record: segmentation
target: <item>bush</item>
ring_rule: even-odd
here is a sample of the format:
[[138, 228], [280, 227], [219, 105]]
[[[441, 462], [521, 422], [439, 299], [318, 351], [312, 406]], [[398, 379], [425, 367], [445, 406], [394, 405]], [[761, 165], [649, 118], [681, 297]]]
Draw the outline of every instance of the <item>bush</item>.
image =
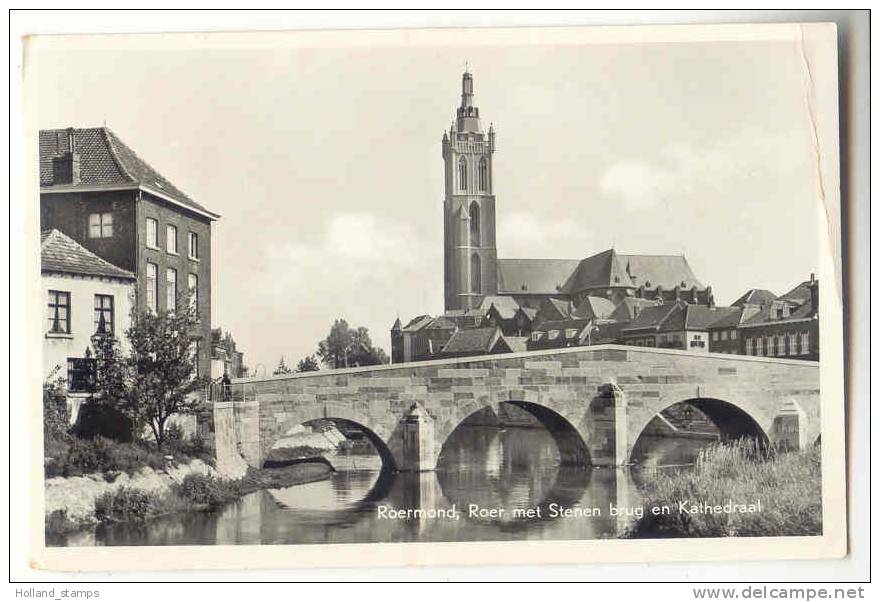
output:
[[69, 413], [63, 379], [56, 376], [61, 367], [57, 366], [43, 383], [43, 408], [44, 442], [47, 451], [52, 441], [69, 439], [68, 431], [69, 427]]
[[80, 476], [91, 473], [124, 472], [132, 474], [146, 467], [157, 469], [164, 468], [166, 461], [163, 454], [156, 449], [141, 443], [121, 443], [101, 437], [92, 439], [73, 439], [69, 444], [62, 441], [53, 441], [47, 449], [45, 467], [46, 478]]
[[176, 489], [176, 494], [184, 501], [195, 506], [204, 506], [210, 509], [216, 508], [240, 495], [239, 488], [235, 482], [200, 474], [188, 474]]
[[98, 497], [95, 501], [95, 517], [100, 522], [142, 522], [160, 514], [167, 510], [166, 497], [156, 493], [127, 487], [121, 487]]
[[[654, 516], [649, 511], [631, 526], [626, 536], [635, 538], [817, 535], [822, 533], [822, 523], [820, 451], [816, 446], [801, 452], [778, 453], [748, 441], [715, 444], [702, 451], [693, 470], [673, 473], [659, 471], [647, 477], [644, 488], [643, 507], [669, 506], [673, 513]], [[763, 510], [755, 513], [711, 514], [681, 514], [676, 511], [680, 501], [704, 502], [708, 505], [723, 504], [731, 500], [737, 504], [761, 501]]]
[[77, 421], [72, 430], [73, 434], [80, 438], [91, 439], [97, 437], [103, 437], [125, 442], [133, 441], [134, 428], [131, 420], [118, 410], [90, 399], [82, 405], [77, 417]]

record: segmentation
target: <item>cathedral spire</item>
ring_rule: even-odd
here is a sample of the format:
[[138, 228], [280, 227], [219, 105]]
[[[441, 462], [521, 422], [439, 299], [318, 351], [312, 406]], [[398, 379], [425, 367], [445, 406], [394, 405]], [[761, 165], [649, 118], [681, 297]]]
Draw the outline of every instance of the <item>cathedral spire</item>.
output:
[[457, 130], [461, 132], [469, 132], [482, 133], [479, 117], [479, 109], [474, 105], [473, 88], [473, 77], [469, 70], [466, 69], [462, 76], [462, 81], [461, 104], [457, 111]]

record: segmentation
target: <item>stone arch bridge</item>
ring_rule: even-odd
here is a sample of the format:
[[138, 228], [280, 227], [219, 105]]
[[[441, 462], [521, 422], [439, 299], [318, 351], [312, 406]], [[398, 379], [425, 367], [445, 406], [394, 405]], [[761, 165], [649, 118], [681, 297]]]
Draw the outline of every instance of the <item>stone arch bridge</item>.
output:
[[648, 423], [661, 411], [683, 401], [700, 408], [719, 428], [724, 437], [759, 436], [790, 448], [805, 448], [820, 437], [819, 366], [818, 362], [611, 345], [595, 346], [409, 363], [234, 380], [226, 401], [214, 402], [217, 461], [221, 472], [245, 464], [260, 468], [273, 445], [293, 426], [323, 418], [352, 422], [361, 427], [379, 451], [387, 467], [403, 471], [433, 470], [447, 436], [467, 417], [484, 408], [508, 402], [527, 410], [546, 426], [557, 441], [563, 463], [614, 466], [628, 464], [635, 444]]

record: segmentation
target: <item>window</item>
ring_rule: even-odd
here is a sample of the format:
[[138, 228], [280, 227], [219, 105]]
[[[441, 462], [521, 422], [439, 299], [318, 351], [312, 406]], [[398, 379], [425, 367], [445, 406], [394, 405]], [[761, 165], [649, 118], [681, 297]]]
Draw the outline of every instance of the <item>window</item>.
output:
[[166, 273], [166, 310], [169, 311], [176, 309], [177, 290], [177, 271], [172, 268], [167, 268]]
[[188, 253], [190, 259], [199, 259], [198, 238], [198, 234], [193, 232], [189, 232], [188, 239], [188, 244], [189, 248]]
[[555, 340], [558, 336], [560, 331], [556, 330], [549, 330], [548, 333], [548, 339], [553, 340]]
[[767, 355], [771, 357], [777, 355], [776, 340], [776, 336], [768, 336], [767, 339]]
[[481, 282], [481, 263], [479, 255], [475, 253], [471, 258], [471, 291], [475, 293], [480, 293], [482, 289]]
[[198, 276], [195, 274], [188, 274], [188, 291], [191, 311], [198, 312]]
[[737, 336], [737, 333], [735, 329], [734, 330], [730, 330], [730, 340], [736, 340]]
[[531, 334], [531, 340], [534, 342], [538, 342], [541, 337], [541, 332], [537, 331], [536, 331]]
[[798, 347], [799, 349], [798, 343], [798, 339], [797, 334], [793, 333], [788, 335], [788, 340], [789, 354], [795, 356], [799, 354]]
[[481, 238], [480, 209], [478, 203], [472, 202], [469, 209], [470, 242], [472, 247], [473, 246], [479, 247]]
[[718, 341], [719, 339], [719, 335], [718, 331], [713, 331], [711, 336], [713, 341]]
[[190, 344], [190, 353], [193, 358], [195, 368], [194, 375], [197, 379], [200, 375], [200, 340], [193, 340]]
[[459, 188], [462, 190], [467, 190], [467, 162], [464, 156], [460, 157], [458, 166], [459, 172]]
[[156, 219], [150, 218], [146, 218], [146, 247], [154, 249], [158, 249], [158, 223]]
[[752, 338], [748, 337], [745, 342], [745, 353], [748, 355], [753, 355], [754, 353], [754, 342]]
[[779, 335], [777, 338], [777, 345], [776, 343], [777, 351], [777, 356], [783, 356], [787, 355], [786, 347], [785, 342], [786, 344], [786, 337], [783, 335]]
[[89, 215], [89, 238], [105, 238], [113, 236], [113, 215], [110, 211], [103, 213], [93, 213]]
[[48, 310], [49, 332], [59, 334], [68, 334], [71, 332], [70, 327], [70, 293], [66, 292], [50, 290], [48, 293]]
[[570, 339], [576, 337], [578, 332], [577, 329], [566, 329], [566, 338]]
[[764, 338], [762, 336], [758, 336], [756, 340], [756, 352], [755, 354], [759, 356], [763, 356], [764, 355], [763, 346], [763, 342]]
[[801, 343], [800, 348], [801, 346], [800, 352], [805, 355], [810, 353], [810, 332], [802, 332], [801, 335]]
[[486, 158], [485, 157], [481, 159], [479, 164], [478, 179], [479, 191], [484, 192], [487, 190], [488, 180], [488, 167]]
[[96, 359], [89, 357], [85, 357], [79, 358], [67, 357], [67, 383], [68, 391], [73, 392], [94, 392], [96, 383]]
[[95, 334], [113, 334], [114, 330], [114, 297], [110, 295], [95, 294], [94, 299], [94, 312]]
[[149, 310], [155, 312], [157, 311], [158, 286], [158, 266], [153, 263], [147, 262], [146, 267], [146, 305]]
[[173, 254], [178, 254], [177, 235], [177, 227], [170, 224], [166, 226], [166, 252]]

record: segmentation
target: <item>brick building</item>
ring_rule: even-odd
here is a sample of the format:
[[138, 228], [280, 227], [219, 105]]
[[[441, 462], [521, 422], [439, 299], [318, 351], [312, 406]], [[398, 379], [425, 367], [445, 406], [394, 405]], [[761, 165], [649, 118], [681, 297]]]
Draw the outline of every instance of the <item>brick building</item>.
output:
[[740, 354], [773, 357], [791, 357], [796, 359], [819, 360], [819, 326], [818, 321], [819, 301], [818, 282], [812, 274], [810, 280], [803, 282], [784, 295], [767, 303], [754, 315], [739, 326], [740, 336]]
[[194, 346], [199, 358], [199, 374], [210, 375], [211, 306], [211, 226], [220, 216], [194, 201], [151, 167], [106, 127], [97, 128], [41, 130], [39, 136], [40, 207], [41, 230], [56, 228], [99, 257], [136, 275], [136, 309], [160, 311], [172, 308], [190, 291], [201, 318], [199, 329], [194, 335]]

